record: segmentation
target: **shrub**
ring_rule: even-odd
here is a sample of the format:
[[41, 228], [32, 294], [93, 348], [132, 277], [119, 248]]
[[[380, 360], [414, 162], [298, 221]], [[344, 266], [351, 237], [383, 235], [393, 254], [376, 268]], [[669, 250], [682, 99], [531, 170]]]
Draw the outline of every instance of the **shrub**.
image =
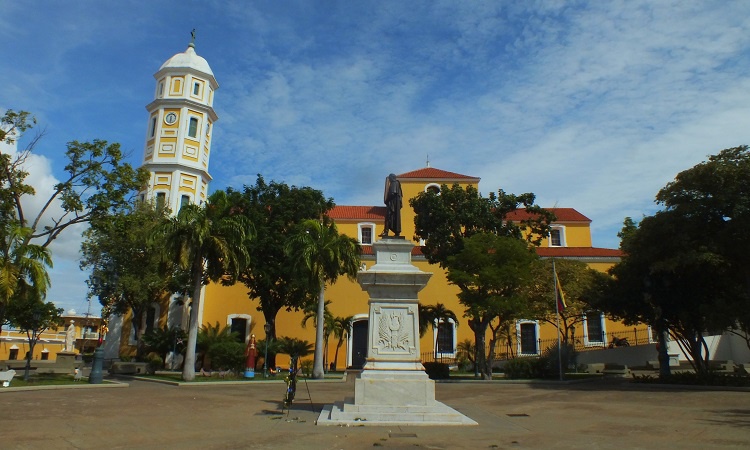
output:
[[538, 377], [538, 370], [539, 362], [538, 358], [515, 358], [507, 361], [504, 366], [504, 372], [507, 379], [529, 379]]
[[155, 373], [156, 370], [160, 370], [163, 366], [164, 363], [162, 358], [157, 352], [151, 352], [145, 356], [145, 361], [147, 364], [147, 373], [151, 374]]
[[236, 372], [244, 371], [245, 359], [245, 353], [244, 355], [245, 346], [241, 343], [235, 341], [215, 342], [208, 350], [208, 356], [210, 357], [212, 369], [217, 369], [230, 370]]
[[423, 364], [425, 368], [426, 373], [428, 374], [429, 378], [434, 380], [439, 379], [447, 379], [450, 377], [449, 372], [449, 365], [444, 363], [436, 362], [427, 362]]
[[307, 377], [308, 377], [312, 374], [313, 366], [313, 360], [309, 359], [307, 359], [302, 361], [300, 366], [301, 368], [302, 374]]

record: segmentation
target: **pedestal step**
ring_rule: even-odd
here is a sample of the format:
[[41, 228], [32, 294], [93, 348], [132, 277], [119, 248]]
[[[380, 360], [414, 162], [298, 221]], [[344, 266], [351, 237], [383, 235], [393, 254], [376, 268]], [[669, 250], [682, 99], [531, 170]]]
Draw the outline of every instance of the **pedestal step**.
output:
[[431, 406], [388, 406], [356, 405], [346, 402], [338, 402], [333, 405], [326, 405], [319, 416], [317, 423], [319, 425], [379, 426], [395, 425], [406, 426], [470, 425], [477, 425], [476, 422], [453, 409], [437, 401]]

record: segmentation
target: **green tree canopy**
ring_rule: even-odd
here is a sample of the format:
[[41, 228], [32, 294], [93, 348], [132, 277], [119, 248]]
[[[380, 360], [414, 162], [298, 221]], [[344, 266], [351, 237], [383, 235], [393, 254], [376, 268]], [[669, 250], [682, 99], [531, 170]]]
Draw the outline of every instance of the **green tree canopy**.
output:
[[167, 218], [167, 211], [145, 202], [135, 202], [129, 209], [116, 212], [107, 216], [98, 217], [91, 221], [90, 227], [84, 234], [84, 241], [81, 248], [82, 258], [80, 263], [81, 269], [91, 270], [87, 283], [90, 296], [97, 297], [108, 314], [119, 314], [132, 313], [132, 326], [138, 343], [137, 347], [138, 357], [142, 356], [144, 350], [142, 344], [143, 332], [141, 324], [145, 312], [153, 302], [157, 302], [167, 293], [173, 266], [163, 261], [163, 241], [150, 239], [154, 232]]
[[312, 220], [306, 220], [299, 225], [296, 231], [287, 242], [285, 250], [292, 260], [295, 271], [307, 280], [307, 288], [309, 293], [318, 291], [318, 302], [314, 364], [312, 377], [317, 379], [324, 377], [323, 354], [325, 320], [325, 283], [333, 283], [343, 274], [354, 280], [359, 268], [361, 251], [357, 240], [344, 235], [340, 235], [334, 223], [328, 221]]
[[492, 379], [492, 361], [486, 357], [485, 338], [488, 328], [493, 320], [507, 321], [519, 318], [526, 312], [526, 293], [529, 285], [533, 280], [530, 268], [538, 258], [527, 242], [514, 237], [502, 236], [486, 233], [478, 233], [464, 240], [463, 249], [459, 253], [448, 258], [448, 280], [460, 288], [459, 301], [466, 308], [465, 316], [470, 318], [469, 325], [474, 332], [478, 353], [478, 364], [484, 378]]
[[[153, 242], [163, 242], [164, 259], [172, 262], [182, 269], [189, 270], [193, 286], [192, 301], [192, 311], [200, 311], [201, 291], [205, 284], [222, 280], [230, 282], [236, 279], [249, 263], [247, 244], [253, 233], [251, 224], [231, 206], [225, 191], [217, 191], [211, 195], [205, 205], [187, 205], [181, 208], [177, 216], [170, 218], [159, 227], [152, 236]], [[182, 378], [187, 381], [193, 380], [195, 376], [195, 356], [198, 330], [200, 326], [199, 315], [194, 313], [190, 318], [187, 346]]]
[[[307, 288], [308, 280], [295, 272], [293, 268], [293, 261], [284, 249], [287, 241], [301, 222], [310, 219], [319, 219], [334, 206], [333, 199], [326, 199], [321, 191], [306, 187], [289, 186], [275, 181], [268, 183], [259, 174], [253, 186], [244, 186], [242, 191], [228, 190], [228, 194], [235, 210], [245, 216], [255, 226], [256, 236], [247, 246], [250, 259], [254, 262], [245, 268], [239, 275], [238, 280], [248, 288], [248, 297], [259, 301], [257, 309], [263, 313], [266, 323], [272, 326], [268, 334], [272, 339], [276, 337], [275, 318], [280, 310], [298, 310], [314, 299]], [[272, 353], [268, 358], [272, 368], [276, 362]]]

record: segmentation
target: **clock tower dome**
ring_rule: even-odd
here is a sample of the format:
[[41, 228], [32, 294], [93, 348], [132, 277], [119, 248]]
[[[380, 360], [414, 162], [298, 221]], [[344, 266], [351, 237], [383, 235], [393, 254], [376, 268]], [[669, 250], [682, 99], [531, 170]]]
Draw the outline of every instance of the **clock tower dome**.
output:
[[195, 53], [194, 36], [185, 52], [176, 54], [166, 61], [154, 75], [156, 80], [155, 99], [146, 106], [149, 116], [144, 149], [143, 167], [147, 168], [151, 175], [147, 190], [141, 193], [141, 199], [153, 201], [157, 204], [169, 207], [175, 215], [182, 205], [192, 203], [201, 204], [206, 200], [211, 177], [208, 170], [213, 126], [218, 117], [213, 108], [214, 92], [219, 86], [207, 61]]

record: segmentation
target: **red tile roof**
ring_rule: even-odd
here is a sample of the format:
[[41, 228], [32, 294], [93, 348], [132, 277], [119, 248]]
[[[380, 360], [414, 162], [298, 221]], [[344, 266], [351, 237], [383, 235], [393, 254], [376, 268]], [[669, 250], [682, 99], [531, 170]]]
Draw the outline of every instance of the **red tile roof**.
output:
[[335, 220], [337, 219], [342, 220], [342, 219], [359, 220], [384, 220], [386, 211], [385, 206], [338, 206], [338, 205], [328, 212], [328, 217]]
[[[573, 208], [545, 208], [549, 211], [553, 212], [557, 218], [555, 222], [557, 223], [562, 222], [586, 222], [590, 224], [591, 220]], [[531, 214], [524, 209], [519, 209], [507, 215], [506, 219], [515, 221], [519, 221], [527, 219], [531, 217]]]
[[581, 258], [619, 258], [623, 256], [623, 252], [618, 249], [613, 249], [589, 247], [539, 247], [535, 250], [537, 254], [542, 257]]
[[469, 176], [434, 168], [428, 167], [396, 175], [400, 179], [408, 178], [417, 179], [430, 179], [453, 180], [465, 180], [479, 183], [480, 178]]

